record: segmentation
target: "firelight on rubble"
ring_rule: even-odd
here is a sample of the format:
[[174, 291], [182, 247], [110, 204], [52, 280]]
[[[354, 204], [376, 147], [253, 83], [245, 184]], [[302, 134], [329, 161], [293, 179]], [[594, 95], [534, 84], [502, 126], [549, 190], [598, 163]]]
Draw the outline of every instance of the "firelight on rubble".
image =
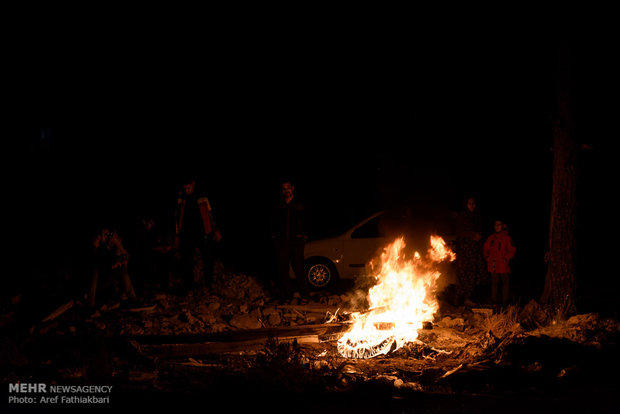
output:
[[417, 341], [418, 331], [425, 321], [431, 321], [439, 306], [434, 293], [436, 282], [440, 275], [435, 264], [445, 260], [453, 261], [456, 257], [441, 237], [431, 236], [429, 249], [425, 258], [415, 251], [410, 259], [405, 254], [405, 245], [403, 236], [384, 248], [380, 258], [381, 264], [376, 278], [377, 284], [369, 289], [368, 295], [370, 311], [353, 313], [353, 328], [338, 341], [337, 349], [342, 356], [350, 358], [371, 358], [401, 348], [405, 343]]

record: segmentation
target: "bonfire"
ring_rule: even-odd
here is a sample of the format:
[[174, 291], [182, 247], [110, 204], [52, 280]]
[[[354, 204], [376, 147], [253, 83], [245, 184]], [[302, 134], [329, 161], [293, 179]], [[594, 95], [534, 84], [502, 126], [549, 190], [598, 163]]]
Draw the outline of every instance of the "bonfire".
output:
[[377, 282], [368, 292], [369, 309], [363, 312], [352, 313], [353, 328], [340, 338], [337, 345], [338, 352], [344, 357], [353, 358], [370, 358], [397, 350], [406, 344], [417, 340], [419, 330], [423, 328], [424, 322], [431, 321], [439, 308], [435, 293], [436, 283], [440, 275], [436, 264], [445, 260], [453, 261], [456, 257], [441, 237], [431, 235], [429, 248], [424, 258], [417, 252], [407, 255], [403, 236], [384, 248], [380, 258], [380, 262], [375, 277]]

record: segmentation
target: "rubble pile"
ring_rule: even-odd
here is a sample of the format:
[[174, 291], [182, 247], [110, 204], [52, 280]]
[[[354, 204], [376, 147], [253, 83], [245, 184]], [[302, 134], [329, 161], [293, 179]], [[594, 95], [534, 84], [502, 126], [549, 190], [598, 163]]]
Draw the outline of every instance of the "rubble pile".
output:
[[614, 319], [601, 317], [598, 313], [577, 314], [567, 319], [552, 320], [547, 326], [540, 327], [530, 332], [529, 335], [538, 336], [545, 336], [555, 338], [563, 339], [580, 344], [600, 348], [605, 344], [615, 339], [612, 336], [620, 334], [620, 323]]
[[346, 295], [323, 293], [314, 293], [312, 303], [303, 303], [298, 296], [285, 300], [271, 299], [269, 292], [258, 279], [252, 276], [235, 272], [218, 261], [216, 265], [213, 287], [200, 287], [192, 290], [174, 293], [157, 288], [145, 291], [138, 303], [109, 301], [95, 308], [88, 307], [84, 301], [74, 300], [64, 304], [58, 304], [59, 308], [37, 321], [31, 329], [32, 333], [47, 335], [97, 334], [106, 336], [173, 335], [186, 335], [223, 332], [227, 331], [303, 325], [321, 323], [330, 315], [346, 305], [350, 298]]
[[213, 291], [217, 296], [228, 299], [244, 301], [248, 303], [252, 303], [264, 298], [268, 295], [263, 286], [256, 278], [240, 273], [234, 271], [217, 260], [214, 272], [214, 282]]
[[[340, 294], [315, 292], [308, 304], [297, 297], [284, 300], [274, 299], [259, 280], [249, 275], [237, 273], [218, 263], [213, 287], [174, 293], [155, 289], [145, 293], [140, 303], [108, 302], [94, 309], [77, 299], [57, 304], [35, 320], [26, 335], [0, 341], [0, 366], [5, 368], [4, 379], [15, 379], [25, 374], [59, 380], [92, 381], [101, 378], [139, 388], [174, 391], [190, 383], [215, 395], [231, 390], [252, 390], [267, 395], [274, 390], [298, 392], [313, 389], [325, 396], [352, 391], [365, 395], [364, 389], [381, 390], [392, 399], [422, 393], [429, 395], [477, 395], [492, 393], [515, 396], [519, 392], [567, 390], [566, 395], [572, 395], [573, 388], [561, 388], [574, 383], [590, 392], [615, 386], [604, 381], [603, 371], [620, 369], [614, 361], [620, 337], [620, 322], [591, 313], [564, 318], [549, 316], [535, 300], [522, 307], [512, 306], [498, 312], [489, 307], [453, 307], [443, 302], [433, 321], [426, 322], [416, 341], [388, 354], [369, 359], [346, 359], [337, 352], [336, 342], [348, 328], [351, 312], [360, 311], [361, 301], [357, 291]], [[15, 298], [2, 305], [6, 315], [2, 322], [5, 329], [19, 313], [18, 306], [23, 299]]]

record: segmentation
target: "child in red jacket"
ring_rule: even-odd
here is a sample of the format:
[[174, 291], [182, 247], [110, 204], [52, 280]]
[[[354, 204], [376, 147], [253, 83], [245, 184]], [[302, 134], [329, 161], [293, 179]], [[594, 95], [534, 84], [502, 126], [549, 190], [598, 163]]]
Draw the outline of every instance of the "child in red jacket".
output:
[[[516, 250], [502, 220], [496, 220], [494, 225], [495, 233], [489, 236], [485, 242], [483, 248], [483, 254], [488, 266], [488, 270], [492, 278], [492, 300], [495, 305], [506, 305], [510, 297], [510, 272], [509, 261], [514, 257]], [[499, 287], [500, 279], [502, 286], [502, 294], [501, 303], [499, 300]]]

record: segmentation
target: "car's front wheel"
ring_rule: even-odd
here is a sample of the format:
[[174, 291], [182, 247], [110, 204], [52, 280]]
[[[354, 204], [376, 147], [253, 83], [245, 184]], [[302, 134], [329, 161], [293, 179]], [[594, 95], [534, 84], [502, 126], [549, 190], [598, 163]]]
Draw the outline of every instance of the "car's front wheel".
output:
[[333, 284], [337, 277], [335, 267], [327, 260], [318, 258], [308, 259], [306, 266], [306, 277], [311, 287], [315, 289], [324, 289]]

